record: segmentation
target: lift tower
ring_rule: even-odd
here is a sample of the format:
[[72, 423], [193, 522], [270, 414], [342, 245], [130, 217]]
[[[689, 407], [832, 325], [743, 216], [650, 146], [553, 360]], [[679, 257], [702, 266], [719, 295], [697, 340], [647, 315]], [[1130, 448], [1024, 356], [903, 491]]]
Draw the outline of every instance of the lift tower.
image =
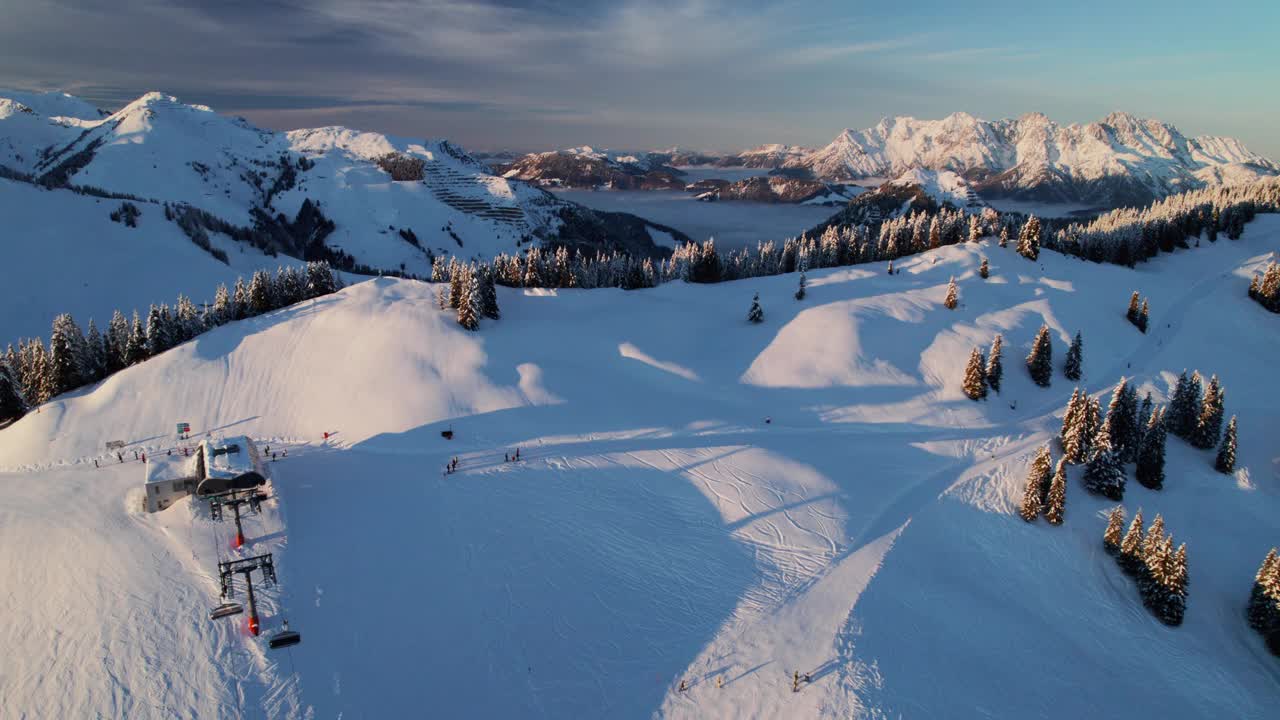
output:
[[276, 576], [272, 554], [263, 555], [219, 563], [221, 594], [223, 600], [234, 595], [234, 574], [243, 575], [247, 590], [250, 632], [255, 636], [259, 635], [260, 626], [252, 580], [252, 573], [256, 570], [261, 572], [263, 580], [275, 585]]

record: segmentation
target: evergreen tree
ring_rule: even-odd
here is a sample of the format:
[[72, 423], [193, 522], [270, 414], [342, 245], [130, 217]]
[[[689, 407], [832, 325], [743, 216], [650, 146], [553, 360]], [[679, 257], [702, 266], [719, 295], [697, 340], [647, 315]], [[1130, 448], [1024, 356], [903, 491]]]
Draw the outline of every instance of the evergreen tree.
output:
[[1141, 299], [1138, 291], [1134, 291], [1131, 296], [1126, 316], [1128, 320], [1131, 324], [1137, 325], [1139, 321]]
[[229, 320], [240, 320], [248, 317], [249, 309], [249, 301], [248, 292], [242, 277], [237, 279], [231, 298]]
[[[460, 307], [463, 297], [463, 282], [464, 278], [463, 273], [465, 267], [452, 258], [449, 265], [449, 304], [451, 308], [456, 310]], [[527, 287], [532, 287], [535, 285], [527, 285]]]
[[170, 347], [169, 334], [160, 308], [153, 304], [149, 311], [146, 328], [146, 337], [144, 347], [146, 358], [155, 357]]
[[341, 285], [338, 279], [328, 264], [322, 261], [313, 261], [307, 263], [305, 267], [306, 278], [304, 291], [305, 299], [309, 299], [333, 293], [340, 289]]
[[1046, 500], [1045, 515], [1048, 522], [1053, 525], [1062, 525], [1064, 518], [1066, 478], [1066, 458], [1059, 458], [1050, 486]]
[[965, 371], [963, 383], [963, 391], [968, 398], [972, 400], [984, 399], [987, 395], [987, 386], [985, 370], [986, 361], [981, 352], [978, 348], [974, 348], [971, 352]]
[[1247, 611], [1247, 618], [1250, 626], [1261, 633], [1266, 639], [1280, 632], [1280, 556], [1274, 547], [1266, 556], [1256, 575]]
[[1092, 454], [1086, 468], [1084, 476], [1084, 484], [1088, 491], [1114, 501], [1119, 501], [1123, 499], [1126, 480], [1122, 463], [1112, 444], [1110, 429], [1110, 417], [1108, 417], [1093, 440]]
[[1089, 458], [1092, 445], [1092, 439], [1097, 430], [1091, 431], [1091, 414], [1093, 410], [1093, 399], [1077, 388], [1079, 395], [1078, 405], [1075, 411], [1070, 413], [1070, 418], [1064, 417], [1063, 440], [1064, 456], [1069, 464], [1081, 464]]
[[[978, 217], [975, 215], [971, 215], [969, 219], [968, 242], [975, 243], [979, 241], [981, 237], [981, 228]], [[983, 275], [984, 279], [987, 276]]]
[[1142, 303], [1142, 304], [1137, 323], [1137, 327], [1144, 335], [1147, 331], [1149, 323], [1149, 308], [1147, 300], [1145, 298]]
[[955, 309], [958, 304], [958, 289], [955, 282], [954, 277], [951, 277], [944, 301], [944, 306], [950, 309]]
[[1166, 430], [1162, 411], [1157, 409], [1153, 411], [1148, 422], [1136, 460], [1136, 480], [1145, 487], [1156, 490], [1163, 489], [1166, 442]]
[[1139, 576], [1145, 562], [1142, 554], [1144, 541], [1143, 534], [1143, 521], [1141, 508], [1135, 514], [1121, 542], [1118, 560], [1121, 567], [1130, 575]]
[[88, 329], [86, 338], [87, 348], [86, 363], [84, 369], [85, 378], [86, 382], [96, 382], [104, 378], [106, 373], [106, 351], [103, 334], [101, 335], [92, 317], [88, 324]]
[[21, 417], [27, 411], [28, 407], [8, 362], [0, 359], [0, 423], [4, 423]]
[[999, 333], [995, 335], [988, 354], [987, 365], [985, 375], [988, 386], [997, 393], [999, 393], [1002, 379], [1002, 337]]
[[1060, 442], [1066, 452], [1068, 439], [1073, 428], [1079, 423], [1083, 421], [1083, 401], [1081, 389], [1077, 385], [1065, 409], [1059, 436]]
[[457, 315], [457, 322], [465, 329], [471, 331], [479, 330], [479, 320], [481, 316], [479, 295], [477, 289], [474, 270], [468, 266], [461, 266], [459, 270], [460, 280], [460, 294]]
[[1189, 379], [1184, 369], [1175, 386], [1166, 415], [1166, 421], [1169, 432], [1188, 440], [1197, 427], [1201, 403], [1201, 386], [1198, 373], [1193, 373]]
[[1151, 559], [1155, 557], [1165, 543], [1165, 523], [1161, 514], [1157, 514], [1146, 532], [1142, 550], [1145, 564], [1152, 565]]
[[485, 317], [496, 320], [500, 319], [501, 315], [498, 303], [495, 283], [492, 271], [486, 266], [481, 266], [478, 270], [478, 289], [481, 314]]
[[1032, 214], [1020, 230], [1017, 252], [1033, 262], [1038, 259], [1041, 239], [1041, 222]]
[[804, 299], [806, 295], [806, 279], [805, 272], [802, 270], [799, 275], [798, 289], [795, 294], [795, 299], [799, 301]]
[[147, 359], [146, 350], [146, 343], [147, 337], [136, 310], [134, 310], [129, 336], [126, 341], [124, 356], [126, 366], [134, 365]]
[[752, 323], [761, 323], [763, 320], [763, 311], [760, 305], [758, 293], [756, 293], [753, 298], [752, 304], [747, 317], [748, 321]]
[[1027, 522], [1033, 522], [1044, 508], [1044, 489], [1050, 481], [1052, 469], [1050, 452], [1048, 446], [1042, 446], [1038, 451], [1031, 464], [1027, 478], [1023, 499], [1019, 512], [1020, 516]]
[[1218, 378], [1214, 374], [1205, 390], [1195, 428], [1189, 441], [1196, 447], [1202, 449], [1211, 449], [1217, 446], [1221, 436], [1221, 430], [1224, 413], [1224, 392], [1220, 386]]
[[254, 315], [261, 315], [274, 309], [270, 290], [271, 286], [270, 279], [265, 270], [258, 270], [252, 275], [248, 290], [248, 296], [249, 314]]
[[106, 374], [109, 375], [119, 371], [129, 364], [126, 351], [130, 333], [128, 322], [120, 311], [115, 310], [108, 325], [106, 336]]
[[1009, 239], [1009, 234], [1007, 226], [1002, 226], [1001, 231], [999, 237], [999, 247], [1003, 248], [1007, 247]]
[[437, 287], [435, 294], [437, 305], [440, 310], [445, 310], [449, 309], [449, 301], [444, 287]]
[[1052, 346], [1047, 325], [1042, 325], [1033, 344], [1032, 352], [1027, 356], [1026, 363], [1031, 377], [1036, 384], [1042, 387], [1047, 387], [1051, 384], [1052, 368]]
[[1109, 513], [1107, 526], [1104, 532], [1104, 547], [1109, 554], [1118, 555], [1120, 551], [1124, 528], [1124, 509], [1122, 505], [1118, 505]]
[[233, 318], [234, 314], [232, 303], [231, 296], [225, 284], [220, 284], [216, 290], [215, 297], [210, 313], [210, 319], [213, 325], [220, 325], [224, 324]]
[[1069, 380], [1078, 381], [1082, 373], [1082, 336], [1080, 332], [1077, 332], [1066, 354], [1064, 368], [1064, 374]]
[[1143, 444], [1146, 429], [1149, 425], [1154, 410], [1154, 406], [1151, 393], [1147, 392], [1145, 395], [1137, 415], [1137, 421], [1138, 435], [1136, 441], [1136, 447], [1140, 450]]
[[987, 258], [983, 258], [979, 268], [979, 274], [981, 278], [985, 279], [989, 279], [989, 266]]
[[1136, 392], [1129, 384], [1126, 378], [1122, 377], [1115, 389], [1108, 409], [1107, 420], [1109, 424], [1112, 445], [1122, 463], [1133, 459], [1138, 449], [1137, 444], [1138, 437]]
[[82, 385], [81, 370], [76, 359], [73, 336], [78, 330], [69, 314], [61, 314], [54, 318], [49, 345], [48, 365], [44, 378], [45, 398], [52, 398]]
[[1219, 447], [1215, 462], [1215, 467], [1220, 473], [1229, 474], [1234, 473], [1236, 452], [1237, 424], [1236, 416], [1232, 416], [1227, 425], [1225, 434]]

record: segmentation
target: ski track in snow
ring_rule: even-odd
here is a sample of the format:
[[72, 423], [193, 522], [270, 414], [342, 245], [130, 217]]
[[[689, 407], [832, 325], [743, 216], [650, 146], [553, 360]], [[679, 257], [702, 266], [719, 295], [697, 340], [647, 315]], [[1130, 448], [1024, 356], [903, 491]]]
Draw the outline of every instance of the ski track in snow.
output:
[[[904, 275], [815, 270], [810, 301], [794, 303], [791, 275], [708, 287], [673, 285], [639, 293], [564, 291], [548, 298], [501, 289], [504, 320], [467, 335], [431, 306], [431, 285], [383, 279], [360, 284], [303, 313], [297, 307], [225, 327], [97, 385], [55, 400], [0, 434], [0, 598], [24, 611], [0, 622], [0, 642], [18, 662], [0, 669], [0, 716], [215, 716], [334, 717], [439, 715], [483, 717], [882, 717], [960, 714], [1078, 716], [1140, 699], [1153, 714], [1191, 718], [1218, 706], [1233, 717], [1260, 717], [1280, 687], [1280, 676], [1237, 614], [1257, 562], [1274, 541], [1275, 471], [1265, 433], [1276, 418], [1268, 370], [1210, 352], [1250, 326], [1243, 356], [1274, 357], [1273, 319], [1242, 298], [1248, 274], [1280, 238], [1280, 218], [1260, 217], [1241, 240], [1161, 258], [1134, 271], [1043, 255], [1045, 270], [993, 245], [951, 247], [903, 262]], [[1086, 388], [1106, 396], [1122, 374], [1155, 389], [1185, 366], [1223, 375], [1229, 412], [1241, 414], [1243, 486], [1211, 473], [1201, 454], [1171, 440], [1170, 483], [1159, 495], [1131, 484], [1126, 507], [1164, 513], [1174, 534], [1190, 543], [1195, 580], [1186, 626], [1171, 632], [1152, 620], [1098, 544], [1107, 504], [1084, 494], [1073, 474], [1065, 526], [1025, 525], [1015, 514], [1027, 462], [1056, 431], [1071, 385], [1058, 374], [1047, 391], [1030, 385], [1021, 358], [1040, 321], [1054, 327], [1057, 359], [1076, 328], [1085, 330]], [[233, 552], [227, 528], [191, 502], [152, 516], [127, 511], [125, 497], [141, 483], [141, 464], [96, 453], [107, 437], [153, 455], [175, 445], [161, 435], [178, 415], [201, 427], [252, 435], [290, 455], [270, 465], [276, 500], [245, 522], [251, 545]], [[287, 615], [305, 642], [287, 653], [271, 653], [234, 623], [209, 623], [219, 559], [266, 550], [276, 553], [281, 586], [262, 590], [266, 634]], [[959, 398], [956, 357], [1005, 333], [1005, 391], [984, 404]], [[1140, 336], [1122, 317], [1130, 286], [1152, 297], [1152, 333]], [[767, 310], [763, 328], [726, 322], [757, 289]], [[1047, 673], [1043, 693], [978, 680], [1000, 672], [1015, 684], [1027, 672]], [[961, 279], [961, 310], [941, 310], [939, 288], [951, 274]], [[843, 334], [812, 332], [813, 312], [850, 318]], [[815, 356], [822, 356], [823, 385], [795, 382]], [[971, 276], [981, 256], [991, 258], [995, 283]], [[1153, 651], [1169, 661], [1161, 673], [1143, 664]], [[1213, 533], [1225, 521], [1237, 530], [1229, 539]], [[792, 693], [792, 671], [811, 677]]]

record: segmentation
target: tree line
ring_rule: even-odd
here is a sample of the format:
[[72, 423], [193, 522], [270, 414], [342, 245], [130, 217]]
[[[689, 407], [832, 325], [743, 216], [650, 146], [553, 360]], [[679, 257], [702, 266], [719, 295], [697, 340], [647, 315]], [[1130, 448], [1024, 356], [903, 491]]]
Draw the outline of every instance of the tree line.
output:
[[274, 275], [262, 269], [253, 274], [248, 284], [240, 277], [232, 289], [219, 285], [212, 303], [200, 307], [181, 294], [174, 305], [152, 305], [144, 320], [135, 309], [130, 320], [117, 309], [104, 330], [100, 330], [91, 318], [84, 332], [69, 313], [55, 316], [47, 346], [40, 337], [9, 344], [0, 363], [0, 422], [21, 416], [28, 410], [70, 390], [99, 381], [127, 367], [140, 363], [215, 327], [234, 321], [266, 313], [298, 302], [335, 292], [342, 285], [333, 270], [324, 262], [308, 262], [303, 268], [281, 267]]

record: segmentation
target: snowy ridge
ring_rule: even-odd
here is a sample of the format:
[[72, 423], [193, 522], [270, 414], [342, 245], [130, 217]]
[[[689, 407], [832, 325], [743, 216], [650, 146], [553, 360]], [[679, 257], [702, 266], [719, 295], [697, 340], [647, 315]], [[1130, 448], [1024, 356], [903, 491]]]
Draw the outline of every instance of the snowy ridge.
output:
[[[259, 213], [292, 221], [308, 199], [337, 227], [323, 242], [331, 249], [346, 253], [360, 266], [428, 275], [431, 255], [455, 255], [467, 258], [517, 251], [522, 244], [561, 232], [563, 211], [583, 212], [580, 207], [518, 182], [497, 177], [485, 166], [446, 140], [414, 140], [338, 127], [276, 132], [254, 127], [242, 119], [219, 115], [208, 107], [183, 103], [171, 96], [152, 91], [106, 117], [72, 123], [51, 120], [15, 100], [0, 101], [0, 165], [34, 176], [50, 186], [83, 186], [117, 194], [199, 208], [236, 227], [251, 228], [259, 222]], [[44, 106], [85, 115], [87, 106], [66, 95], [44, 100]]]
[[[995, 717], [1085, 717], [1133, 706], [1154, 717], [1267, 717], [1277, 692], [1275, 662], [1241, 616], [1255, 570], [1274, 538], [1279, 499], [1272, 436], [1280, 394], [1269, 359], [1280, 352], [1273, 316], [1244, 296], [1248, 280], [1280, 246], [1280, 217], [1259, 216], [1240, 239], [1162, 255], [1135, 268], [1081, 262], [1046, 251], [1035, 264], [987, 239], [899, 259], [891, 276], [881, 264], [810, 271], [806, 300], [795, 301], [796, 274], [711, 285], [672, 283], [648, 290], [498, 290], [504, 318], [469, 334], [434, 306], [432, 284], [383, 278], [219, 329], [46, 405], [0, 433], [0, 564], [13, 611], [0, 616], [0, 642], [10, 659], [0, 679], [0, 715], [400, 717], [432, 712], [451, 717], [943, 717], [971, 707]], [[1230, 477], [1213, 472], [1211, 455], [1171, 438], [1165, 490], [1155, 493], [1130, 481], [1124, 505], [1161, 515], [1189, 546], [1192, 581], [1185, 625], [1160, 626], [1100, 545], [1108, 503], [1085, 493], [1073, 467], [1062, 527], [1025, 523], [1015, 515], [1031, 455], [1056, 435], [1073, 385], [1061, 377], [1061, 353], [1076, 330], [1084, 331], [1084, 387], [1103, 397], [1122, 375], [1161, 401], [1183, 367], [1219, 375], [1240, 425], [1238, 468]], [[205, 615], [217, 597], [215, 563], [229, 556], [226, 530], [192, 502], [149, 516], [126, 509], [142, 470], [131, 458], [95, 469], [107, 439], [154, 453], [171, 445], [172, 422], [186, 420], [196, 433], [248, 434], [290, 455], [270, 468], [278, 506], [247, 520], [248, 552], [279, 552], [281, 587], [262, 590], [268, 631], [287, 617], [305, 640], [288, 654], [270, 652], [233, 622], [212, 624]], [[983, 403], [962, 396], [963, 356], [999, 332], [1005, 337], [1003, 390]], [[1041, 323], [1050, 326], [1057, 361], [1051, 388], [1034, 387], [1021, 360]], [[1152, 300], [1152, 331], [1137, 333], [1122, 312], [1131, 288]], [[742, 320], [754, 292], [766, 311], [760, 326]], [[950, 277], [961, 289], [956, 311], [941, 307]], [[458, 473], [440, 473], [449, 458], [460, 458]], [[794, 693], [793, 671], [811, 676]], [[992, 277], [976, 277], [984, 257]], [[518, 446], [521, 463], [503, 461]]]
[[886, 118], [870, 129], [842, 131], [828, 146], [788, 163], [789, 167], [808, 169], [818, 178], [843, 179], [876, 176], [895, 176], [912, 169], [947, 170], [973, 177], [982, 192], [1035, 199], [1090, 200], [1119, 204], [1145, 201], [1178, 191], [1213, 184], [1242, 182], [1280, 173], [1279, 165], [1247, 149], [1236, 139], [1207, 136], [1187, 138], [1169, 124], [1115, 112], [1098, 122], [1063, 126], [1036, 112], [1011, 120], [986, 121], [962, 112], [937, 120], [919, 120], [909, 117]]

